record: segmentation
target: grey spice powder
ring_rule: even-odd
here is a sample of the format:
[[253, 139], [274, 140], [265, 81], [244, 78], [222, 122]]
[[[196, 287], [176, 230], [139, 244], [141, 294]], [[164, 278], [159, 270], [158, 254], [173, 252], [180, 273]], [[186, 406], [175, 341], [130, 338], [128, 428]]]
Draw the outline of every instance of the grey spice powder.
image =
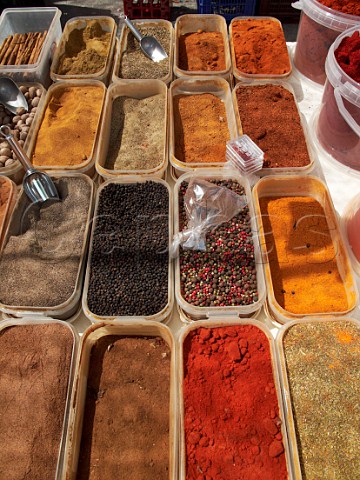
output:
[[328, 322], [313, 322], [293, 325], [285, 335], [283, 342], [298, 448], [303, 479], [310, 480], [359, 480], [360, 474], [360, 325], [347, 321], [336, 320]]
[[70, 177], [64, 177], [55, 181], [58, 190], [62, 201], [41, 207], [31, 205], [24, 192], [17, 207], [14, 211], [10, 226], [10, 236], [0, 259], [0, 299], [2, 303], [15, 306], [48, 307], [58, 306], [70, 298], [76, 285], [83, 244], [85, 240], [85, 232], [92, 191], [90, 182], [81, 175]]

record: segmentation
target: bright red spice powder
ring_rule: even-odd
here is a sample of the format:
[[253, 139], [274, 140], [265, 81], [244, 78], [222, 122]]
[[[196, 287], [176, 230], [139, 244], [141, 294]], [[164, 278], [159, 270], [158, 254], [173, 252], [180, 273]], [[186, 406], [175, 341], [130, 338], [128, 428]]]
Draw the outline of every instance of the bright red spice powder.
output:
[[318, 0], [318, 2], [328, 7], [341, 12], [344, 13], [354, 15], [360, 15], [360, 4], [359, 0]]
[[279, 410], [272, 369], [269, 341], [264, 333], [257, 327], [250, 325], [240, 325], [215, 328], [201, 328], [191, 331], [184, 341], [184, 417], [186, 456], [186, 480], [284, 480], [288, 478], [279, 417]]
[[335, 51], [335, 57], [338, 63], [343, 70], [353, 79], [360, 84], [360, 38], [359, 33], [360, 32], [356, 31], [349, 37], [344, 38], [341, 42], [339, 46]]

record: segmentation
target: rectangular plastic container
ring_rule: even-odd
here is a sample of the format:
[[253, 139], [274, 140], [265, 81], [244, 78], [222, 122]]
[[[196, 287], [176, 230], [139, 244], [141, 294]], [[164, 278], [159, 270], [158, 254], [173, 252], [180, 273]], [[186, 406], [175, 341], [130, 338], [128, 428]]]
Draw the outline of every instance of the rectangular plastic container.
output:
[[[146, 20], [134, 20], [133, 23], [137, 28], [142, 27], [160, 27], [165, 28], [169, 31], [170, 37], [169, 71], [166, 76], [158, 79], [162, 81], [168, 85], [172, 81], [173, 75], [174, 44], [174, 29], [171, 22], [167, 20], [161, 19], [152, 19], [150, 18]], [[124, 25], [121, 32], [119, 41], [116, 46], [116, 49], [114, 61], [114, 66], [112, 78], [112, 81], [115, 82], [118, 80], [126, 80], [119, 76], [119, 70], [122, 57], [123, 53], [126, 51], [127, 45], [127, 36], [130, 31], [126, 25]]]
[[[62, 422], [62, 434], [60, 443], [56, 473], [54, 480], [60, 480], [63, 476], [65, 447], [68, 428], [68, 423], [71, 404], [70, 402], [72, 393], [74, 377], [77, 366], [77, 362], [79, 343], [79, 336], [76, 329], [71, 325], [62, 321], [44, 317], [39, 317], [35, 315], [31, 318], [25, 318], [6, 320], [0, 323], [0, 335], [6, 328], [16, 328], [16, 326], [33, 325], [59, 324], [70, 331], [73, 337], [73, 345], [68, 384], [64, 414]], [[8, 362], [12, 362], [10, 358]]]
[[238, 132], [234, 110], [233, 101], [229, 84], [222, 78], [212, 76], [207, 78], [201, 77], [192, 77], [180, 78], [172, 82], [169, 91], [169, 156], [171, 164], [174, 167], [177, 178], [184, 173], [206, 168], [217, 168], [225, 166], [226, 162], [225, 157], [223, 162], [213, 163], [188, 163], [178, 160], [175, 156], [175, 147], [174, 108], [173, 104], [175, 95], [198, 95], [206, 93], [212, 94], [221, 100], [224, 104], [226, 111], [227, 123], [231, 140], [238, 136]]
[[[294, 326], [300, 323], [329, 323], [335, 319], [321, 319], [314, 317], [306, 319], [301, 322], [297, 321], [293, 321], [283, 326], [282, 327], [277, 335], [275, 343], [277, 355], [279, 373], [281, 382], [281, 388], [284, 405], [284, 412], [286, 415], [287, 428], [293, 463], [294, 480], [300, 480], [305, 479], [302, 474], [300, 463], [299, 444], [295, 426], [294, 413], [291, 399], [292, 397], [288, 379], [283, 341], [287, 332]], [[339, 323], [339, 329], [341, 326], [341, 322], [349, 322], [353, 323], [357, 326], [360, 326], [359, 320], [346, 317], [340, 319], [336, 319]]]
[[151, 176], [128, 176], [120, 179], [108, 180], [101, 184], [98, 188], [95, 201], [94, 218], [90, 239], [89, 253], [87, 263], [82, 300], [83, 311], [88, 319], [92, 322], [111, 322], [115, 320], [127, 321], [128, 320], [134, 321], [140, 319], [150, 320], [161, 322], [166, 321], [172, 312], [174, 300], [173, 283], [173, 262], [169, 255], [168, 274], [168, 301], [166, 306], [159, 312], [150, 316], [100, 316], [95, 314], [89, 309], [87, 300], [90, 278], [92, 249], [94, 233], [96, 226], [96, 221], [98, 214], [99, 200], [102, 190], [108, 185], [112, 183], [122, 184], [143, 183], [150, 181], [156, 182], [166, 186], [169, 194], [169, 249], [172, 241], [173, 210], [172, 207], [173, 201], [172, 196], [172, 192], [169, 185], [163, 180], [157, 177]]
[[171, 351], [170, 382], [170, 403], [169, 420], [170, 424], [169, 437], [170, 455], [169, 476], [169, 480], [176, 480], [177, 476], [177, 430], [178, 432], [176, 369], [175, 344], [173, 336], [169, 328], [159, 323], [139, 320], [130, 323], [112, 322], [107, 325], [99, 324], [90, 326], [84, 333], [81, 340], [80, 359], [76, 372], [70, 412], [69, 415], [69, 433], [66, 444], [65, 462], [66, 474], [63, 478], [67, 480], [75, 480], [77, 470], [83, 423], [83, 419], [87, 388], [87, 379], [89, 370], [90, 356], [92, 346], [101, 338], [109, 335], [124, 336], [159, 336], [167, 343]]
[[[167, 146], [168, 142], [167, 125], [168, 124], [167, 99], [168, 91], [165, 83], [159, 80], [122, 80], [113, 83], [109, 88], [106, 96], [103, 119], [99, 136], [98, 151], [96, 155], [96, 171], [106, 180], [125, 175], [153, 175], [161, 178], [164, 176], [168, 162], [168, 150]], [[164, 131], [164, 135], [163, 156], [162, 160], [156, 168], [144, 170], [110, 170], [105, 167], [110, 140], [112, 113], [112, 109], [114, 100], [119, 97], [127, 97], [139, 99], [143, 99], [157, 94], [164, 94], [164, 114], [162, 127]]]
[[[106, 92], [107, 90], [103, 82], [92, 80], [79, 80], [77, 81], [59, 81], [51, 86], [48, 91], [42, 108], [39, 112], [35, 125], [33, 135], [30, 141], [28, 149], [28, 154], [31, 160], [34, 152], [38, 133], [41, 127], [47, 107], [53, 94], [68, 87], [98, 86], [102, 89], [104, 93], [101, 110], [99, 117], [97, 130], [95, 135], [91, 154], [88, 159], [77, 165], [69, 166], [60, 165], [58, 166], [44, 166], [40, 169], [51, 172], [61, 171], [71, 173], [84, 173], [91, 177], [93, 177], [95, 173], [95, 161], [97, 144], [99, 139], [99, 133], [103, 114]], [[74, 129], [76, 129], [78, 125], [74, 125]], [[64, 142], [66, 142], [66, 138], [64, 138]], [[48, 155], [52, 155], [50, 151]]]
[[216, 320], [206, 321], [201, 321], [182, 327], [179, 333], [179, 344], [178, 375], [177, 380], [179, 387], [180, 446], [179, 447], [180, 454], [179, 471], [179, 480], [186, 480], [186, 455], [185, 438], [184, 415], [184, 395], [183, 391], [184, 369], [184, 342], [191, 331], [201, 328], [212, 329], [220, 327], [227, 327], [245, 325], [251, 325], [256, 327], [265, 334], [269, 342], [271, 355], [271, 359], [274, 381], [281, 420], [281, 427], [282, 439], [284, 447], [289, 480], [293, 480], [293, 465], [291, 453], [291, 449], [287, 435], [287, 415], [283, 401], [274, 339], [268, 327], [259, 321], [246, 318], [240, 320], [236, 319], [232, 319], [228, 316], [219, 316]]
[[0, 190], [4, 187], [9, 189], [8, 197], [5, 202], [5, 206], [0, 208], [4, 210], [0, 215], [0, 248], [2, 248], [2, 244], [4, 239], [6, 229], [9, 221], [11, 217], [11, 214], [16, 202], [17, 194], [16, 190], [16, 186], [12, 180], [4, 176], [0, 176], [1, 185], [0, 183]]
[[[237, 82], [250, 79], [254, 80], [269, 79], [276, 79], [280, 80], [289, 77], [292, 71], [291, 63], [289, 54], [288, 53], [289, 61], [289, 71], [281, 75], [271, 74], [273, 75], [257, 74], [248, 74], [242, 71], [237, 67], [236, 60], [234, 44], [233, 31], [233, 23], [237, 21], [243, 21], [247, 19], [262, 20], [270, 20], [277, 24], [283, 33], [282, 25], [280, 21], [276, 18], [272, 17], [264, 17], [258, 16], [254, 17], [248, 16], [250, 17], [237, 17], [232, 20], [229, 27], [230, 45], [231, 56], [232, 64], [232, 72]], [[267, 40], [267, 42], [270, 42], [270, 36]], [[284, 43], [285, 41], [285, 35], [284, 37]]]
[[[76, 17], [69, 20], [66, 24], [60, 41], [55, 52], [53, 61], [50, 70], [50, 77], [55, 82], [61, 80], [97, 80], [102, 81], [106, 86], [111, 79], [109, 78], [112, 72], [112, 66], [117, 27], [113, 18], [105, 16], [92, 16], [90, 17]], [[84, 30], [90, 20], [97, 20], [103, 31], [111, 34], [109, 42], [108, 51], [105, 64], [98, 72], [89, 74], [59, 74], [58, 71], [60, 58], [65, 53], [66, 45], [69, 39], [70, 34], [75, 30]]]
[[198, 0], [198, 14], [218, 14], [223, 16], [228, 23], [235, 17], [242, 15], [255, 15], [256, 0]]
[[[89, 205], [88, 212], [83, 240], [82, 251], [78, 269], [76, 284], [73, 292], [66, 302], [53, 307], [43, 307], [23, 306], [9, 305], [0, 303], [0, 311], [18, 317], [22, 317], [30, 315], [40, 317], [51, 317], [66, 320], [73, 316], [78, 311], [81, 296], [85, 266], [85, 261], [87, 253], [89, 234], [90, 222], [92, 217], [94, 198], [95, 185], [89, 177], [85, 175], [66, 173], [60, 173], [50, 175], [55, 179], [64, 177], [81, 178], [87, 181], [91, 187], [91, 194], [89, 200]], [[21, 217], [23, 206], [20, 201], [25, 193], [21, 190], [5, 233], [1, 248], [0, 258], [10, 236], [13, 231], [19, 231]]]
[[[336, 317], [340, 317], [345, 315], [352, 311], [358, 304], [358, 293], [345, 242], [341, 232], [329, 192], [324, 182], [318, 178], [311, 176], [299, 176], [267, 177], [260, 180], [255, 186], [253, 192], [254, 196], [255, 212], [257, 218], [260, 244], [262, 248], [262, 259], [264, 266], [265, 277], [267, 288], [267, 305], [270, 316], [276, 321], [282, 324], [288, 323], [293, 320], [300, 320], [315, 316], [321, 318]], [[298, 314], [292, 313], [282, 308], [275, 298], [272, 279], [268, 257], [266, 249], [266, 243], [259, 200], [264, 197], [274, 197], [289, 197], [293, 196], [308, 197], [312, 198], [319, 202], [324, 211], [333, 243], [336, 247], [336, 263], [347, 293], [348, 307], [345, 311], [324, 313], [310, 312], [307, 314]]]
[[[176, 77], [203, 76], [205, 77], [210, 76], [221, 77], [227, 80], [230, 80], [231, 68], [231, 60], [228, 39], [227, 25], [225, 19], [219, 15], [210, 14], [206, 15], [192, 14], [186, 14], [177, 18], [175, 25], [175, 40], [174, 63], [174, 73]], [[218, 32], [222, 33], [224, 46], [225, 61], [226, 69], [219, 71], [192, 71], [184, 70], [179, 67], [179, 37], [188, 33], [196, 32], [201, 29], [205, 32]]]
[[193, 321], [207, 319], [212, 319], [231, 315], [233, 317], [248, 317], [256, 313], [262, 306], [264, 302], [266, 293], [262, 267], [260, 246], [258, 240], [257, 228], [255, 220], [255, 213], [252, 201], [252, 195], [250, 186], [247, 179], [233, 172], [224, 173], [218, 169], [208, 170], [200, 170], [182, 175], [176, 182], [174, 188], [174, 236], [179, 232], [179, 216], [180, 212], [179, 203], [179, 193], [181, 184], [185, 181], [188, 182], [192, 179], [197, 178], [202, 178], [212, 180], [222, 180], [231, 179], [243, 186], [248, 204], [254, 250], [257, 282], [258, 300], [252, 304], [243, 306], [209, 307], [202, 307], [192, 305], [186, 301], [181, 292], [180, 269], [180, 259], [178, 254], [175, 260], [175, 294], [178, 306], [182, 310], [189, 321]]
[[[239, 88], [247, 87], [249, 88], [260, 85], [274, 85], [281, 86], [287, 90], [292, 94], [299, 116], [309, 156], [310, 162], [309, 164], [302, 167], [272, 168], [262, 168], [257, 174], [261, 176], [270, 175], [282, 175], [299, 173], [300, 174], [309, 174], [318, 164], [318, 159], [316, 150], [311, 139], [306, 119], [299, 109], [294, 90], [291, 84], [285, 81], [277, 80], [250, 80], [237, 84], [232, 93], [233, 102], [238, 131], [241, 136], [243, 133], [242, 125], [237, 100], [236, 93]], [[264, 117], [268, 118], [265, 111]]]
[[61, 36], [62, 31], [60, 21], [61, 12], [58, 8], [52, 7], [44, 7], [40, 8], [11, 8], [3, 10], [0, 20], [0, 44], [10, 35], [34, 32], [41, 32], [48, 31], [40, 54], [36, 63], [27, 65], [0, 65], [0, 76], [10, 76], [15, 81], [38, 82], [46, 86], [50, 83], [49, 70], [53, 51]]
[[[23, 148], [27, 154], [28, 152], [30, 143], [35, 131], [35, 127], [39, 115], [42, 110], [43, 106], [45, 102], [46, 92], [45, 88], [40, 83], [24, 82], [17, 82], [18, 86], [24, 86], [29, 87], [33, 86], [37, 88], [37, 89], [41, 89], [42, 93], [39, 104], [38, 104], [36, 113], [33, 119], [33, 121], [28, 132]], [[22, 166], [18, 160], [14, 165], [5, 166], [0, 169], [0, 174], [5, 175], [18, 184], [22, 181], [24, 174], [24, 170]], [[11, 114], [13, 119], [14, 115]]]

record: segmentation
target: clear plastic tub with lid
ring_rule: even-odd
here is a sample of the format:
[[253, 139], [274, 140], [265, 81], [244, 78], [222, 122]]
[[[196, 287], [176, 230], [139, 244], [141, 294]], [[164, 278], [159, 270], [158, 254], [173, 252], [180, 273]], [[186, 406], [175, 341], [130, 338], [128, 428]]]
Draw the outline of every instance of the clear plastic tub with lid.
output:
[[[336, 60], [335, 52], [345, 40], [360, 32], [360, 16], [359, 24], [338, 36], [336, 40], [330, 48], [326, 59], [325, 68], [327, 78], [319, 112], [315, 121], [315, 132], [314, 139], [327, 156], [337, 164], [343, 171], [348, 168], [355, 173], [360, 174], [360, 83], [348, 75]], [[356, 50], [360, 56], [360, 47], [355, 48], [355, 44], [348, 48], [348, 57], [351, 53], [355, 58]], [[344, 65], [350, 63], [349, 58], [344, 58]]]
[[297, 70], [307, 79], [320, 86], [324, 85], [326, 80], [325, 63], [328, 50], [339, 34], [360, 23], [360, 16], [347, 14], [328, 7], [316, 0], [300, 0], [293, 3], [293, 6], [302, 10], [294, 56], [294, 64]]
[[[73, 18], [66, 23], [60, 42], [55, 52], [50, 71], [50, 75], [53, 81], [86, 79], [89, 80], [98, 80], [103, 82], [107, 85], [111, 78], [109, 78], [112, 73], [114, 48], [116, 36], [116, 25], [113, 18], [104, 16], [93, 16], [89, 17], [77, 17]], [[77, 65], [76, 68], [77, 73], [71, 73], [74, 68], [75, 61]], [[68, 65], [64, 66], [65, 60], [68, 60]], [[85, 52], [88, 52], [88, 59]]]
[[[178, 234], [182, 229], [181, 224], [184, 220], [182, 185], [198, 178], [220, 183], [235, 182], [236, 186], [245, 196], [246, 207], [241, 213], [225, 224], [226, 232], [219, 233], [220, 226], [215, 230], [220, 236], [211, 239], [212, 245], [204, 252], [182, 250], [181, 246], [175, 260], [175, 294], [178, 305], [183, 312], [187, 321], [194, 321], [228, 315], [243, 317], [256, 314], [263, 304], [266, 292], [261, 261], [261, 254], [257, 236], [257, 230], [250, 186], [246, 179], [233, 170], [200, 170], [185, 174], [178, 179], [174, 188], [174, 235]], [[184, 252], [190, 252], [191, 256], [184, 260]], [[226, 266], [233, 270], [231, 274], [226, 270]], [[201, 298], [205, 299], [206, 306], [202, 305]], [[203, 289], [205, 297], [199, 295]], [[239, 237], [239, 245], [235, 244]], [[206, 242], [210, 242], [209, 235]], [[185, 293], [185, 286], [189, 287]]]
[[[61, 12], [58, 8], [50, 7], [45, 7], [41, 8], [12, 8], [3, 10], [0, 20], [0, 43], [4, 48], [2, 55], [5, 54], [6, 45], [4, 43], [11, 35], [15, 41], [21, 40], [25, 34], [46, 33], [41, 49], [35, 45], [36, 38], [29, 39], [27, 51], [23, 51], [23, 54], [38, 51], [38, 55], [36, 60], [29, 59], [32, 63], [20, 65], [20, 64], [0, 65], [0, 75], [10, 76], [14, 81], [39, 82], [46, 86], [50, 83], [49, 72], [50, 65], [53, 52], [61, 36], [62, 31], [60, 21]], [[17, 57], [15, 61], [21, 61]], [[15, 42], [13, 45], [15, 53]], [[11, 45], [7, 45], [12, 49]]]
[[358, 367], [360, 359], [360, 321], [348, 317], [323, 319], [313, 317], [300, 321], [293, 321], [281, 328], [276, 338], [279, 371], [285, 407], [288, 434], [292, 452], [294, 471], [294, 479], [315, 478], [323, 477], [341, 479], [356, 478], [360, 467], [359, 458], [359, 444], [357, 440], [359, 433], [359, 425], [357, 421], [357, 406], [359, 395], [359, 384]]
[[[287, 435], [287, 415], [283, 403], [274, 339], [269, 329], [261, 322], [247, 318], [239, 320], [220, 315], [216, 320], [200, 321], [182, 328], [179, 333], [178, 383], [179, 387], [180, 444], [179, 479], [193, 478], [194, 471], [202, 470], [210, 474], [217, 468], [223, 478], [238, 478], [239, 470], [245, 476], [250, 473], [255, 474], [266, 465], [266, 472], [273, 478], [294, 480], [293, 472], [291, 450]], [[274, 443], [278, 447], [275, 459], [273, 455]], [[201, 452], [205, 447], [208, 453], [204, 456]], [[271, 411], [272, 418], [268, 417]]]
[[[36, 168], [51, 172], [62, 171], [69, 172], [84, 173], [92, 177], [95, 173], [96, 152], [103, 111], [103, 107], [107, 90], [103, 82], [95, 80], [84, 80], [70, 81], [55, 82], [48, 90], [43, 108], [39, 113], [30, 143], [28, 152], [30, 159]], [[95, 92], [97, 103], [96, 108], [91, 102], [95, 99]], [[38, 145], [38, 139], [41, 134], [41, 149]]]
[[253, 190], [256, 216], [259, 228], [259, 239], [262, 250], [262, 261], [264, 265], [267, 288], [267, 306], [269, 315], [279, 323], [284, 324], [296, 319], [301, 320], [312, 316], [325, 317], [341, 317], [352, 311], [358, 304], [358, 293], [346, 246], [327, 187], [320, 179], [310, 176], [263, 177], [255, 186]]
[[[31, 472], [54, 479], [63, 478], [63, 460], [67, 435], [70, 402], [78, 352], [79, 337], [77, 331], [70, 325], [61, 321], [34, 315], [32, 318], [11, 319], [0, 323], [0, 339], [1, 347], [0, 360], [3, 375], [0, 384], [0, 395], [6, 408], [1, 417], [2, 467], [20, 477], [26, 476], [31, 461]], [[21, 450], [14, 450], [14, 444], [21, 439]]]
[[[289, 55], [281, 22], [275, 18], [271, 17], [236, 17], [232, 19], [229, 29], [230, 41], [230, 46], [234, 78], [238, 81], [253, 79], [262, 79], [266, 78], [279, 79], [283, 79], [289, 76], [292, 71]], [[237, 51], [236, 39], [234, 36], [235, 24], [246, 26], [246, 22], [254, 22], [255, 26], [252, 26], [252, 31], [258, 28], [259, 32], [258, 37], [247, 38], [247, 32], [237, 33], [238, 37], [244, 36], [244, 40], [247, 40], [245, 49]], [[261, 62], [261, 54], [263, 48], [264, 56], [273, 55], [273, 62], [269, 58], [260, 69], [261, 73], [249, 73], [242, 70], [237, 59], [241, 56], [245, 56], [247, 62], [253, 61], [256, 66], [252, 65], [252, 69], [259, 69], [258, 62]], [[270, 48], [271, 35], [278, 35], [275, 52], [272, 42]], [[274, 71], [282, 69], [283, 73], [274, 73]], [[281, 56], [281, 68], [277, 65]]]
[[[214, 14], [186, 14], [177, 18], [175, 25], [175, 41], [174, 64], [174, 73], [176, 77], [201, 76], [215, 76], [230, 80], [231, 70], [231, 60], [228, 39], [227, 25], [224, 17]], [[191, 33], [202, 35], [208, 33], [216, 33], [221, 34], [221, 38], [223, 45], [223, 54], [219, 44], [216, 50], [209, 52], [209, 59], [205, 62], [207, 66], [216, 63], [216, 70], [196, 69], [198, 70], [184, 68], [180, 55], [181, 55], [180, 40]], [[197, 53], [189, 53], [188, 56], [192, 61], [196, 58], [201, 58], [200, 54], [204, 48], [209, 50], [209, 43], [205, 41], [201, 43], [199, 39], [200, 44], [195, 43], [195, 47], [200, 47]], [[220, 71], [217, 67], [217, 63], [221, 60], [220, 55], [224, 56], [223, 57], [224, 66]]]
[[[65, 219], [64, 211], [58, 213], [56, 220], [47, 216], [42, 219], [40, 215], [49, 215], [50, 206], [45, 206], [43, 213], [31, 210], [29, 201], [23, 191], [19, 195], [4, 236], [0, 258], [0, 266], [7, 271], [12, 268], [17, 269], [10, 287], [10, 273], [7, 274], [8, 282], [4, 287], [3, 293], [8, 298], [17, 299], [5, 301], [1, 297], [0, 310], [5, 313], [19, 317], [33, 315], [58, 318], [65, 320], [71, 318], [78, 310], [82, 289], [88, 243], [90, 222], [93, 210], [94, 182], [86, 175], [60, 173], [51, 177], [58, 183], [63, 182], [60, 191], [67, 195], [61, 201], [68, 199], [68, 214], [69, 218]], [[29, 278], [32, 272], [36, 271], [38, 276], [40, 269], [42, 273], [33, 285], [33, 292], [30, 304], [25, 304], [29, 299], [29, 289], [33, 278]], [[76, 211], [81, 202], [81, 216], [77, 215], [76, 222], [71, 219], [71, 211]], [[75, 234], [78, 239], [77, 254], [75, 257], [74, 243], [70, 244], [71, 239]], [[69, 187], [67, 182], [72, 182], [72, 199], [66, 193]], [[44, 232], [49, 229], [53, 232], [52, 238]], [[19, 283], [23, 286], [24, 292], [17, 291]], [[68, 253], [66, 241], [73, 250]], [[65, 230], [67, 236], [63, 237], [58, 235]], [[82, 231], [75, 230], [81, 222]], [[16, 265], [11, 268], [11, 261], [15, 261]], [[79, 194], [79, 188], [83, 189], [83, 193]], [[50, 293], [46, 291], [51, 286]], [[72, 282], [67, 286], [66, 281]], [[12, 244], [8, 246], [10, 240]]]
[[[167, 101], [168, 92], [165, 83], [159, 80], [124, 80], [115, 82], [109, 87], [106, 98], [104, 114], [99, 137], [98, 150], [96, 156], [96, 171], [105, 179], [112, 179], [119, 176], [134, 175], [154, 175], [160, 177], [164, 176], [168, 162], [167, 133], [168, 116]], [[133, 129], [127, 131], [127, 139], [124, 134], [125, 120], [125, 107], [123, 103], [118, 109], [114, 120], [114, 102], [121, 97], [125, 100], [131, 99], [140, 100], [148, 99], [157, 95], [163, 95], [163, 111], [161, 117], [151, 133], [147, 121], [152, 125], [157, 119], [141, 116], [133, 117], [137, 107], [128, 112], [128, 119], [134, 122]], [[136, 160], [134, 153], [128, 162], [134, 164], [135, 160], [144, 164], [145, 168], [115, 168], [117, 160], [121, 165], [121, 157], [120, 150], [126, 139], [127, 147], [122, 153], [128, 155], [136, 149]], [[148, 160], [156, 164], [152, 167], [146, 168], [145, 157], [147, 158], [147, 152], [154, 152]], [[111, 157], [117, 156], [113, 169], [109, 168], [110, 157], [108, 153], [111, 149]], [[143, 140], [143, 145], [138, 144], [134, 145], [136, 135]], [[144, 106], [149, 115], [151, 106]], [[111, 137], [118, 131], [116, 138]], [[151, 140], [151, 151], [148, 145]], [[126, 127], [130, 129], [130, 122]], [[115, 153], [115, 144], [118, 149]], [[161, 152], [157, 159], [158, 152]]]
[[350, 247], [349, 249], [353, 267], [357, 275], [360, 277], [360, 239], [359, 235], [360, 229], [360, 194], [356, 194], [350, 201], [347, 205], [343, 213], [342, 218], [342, 223], [344, 235], [347, 239]]
[[[261, 148], [265, 151], [274, 153], [277, 159], [287, 166], [265, 166], [258, 172], [260, 176], [269, 175], [299, 174], [309, 174], [318, 163], [316, 151], [312, 143], [305, 117], [300, 112], [293, 87], [290, 83], [280, 80], [247, 80], [237, 84], [232, 94], [237, 127], [240, 134], [247, 134]], [[270, 96], [266, 97], [263, 92], [258, 95], [260, 100], [256, 104], [256, 108], [249, 102], [242, 101], [241, 107], [247, 106], [247, 112], [241, 115], [237, 93], [240, 89], [256, 90], [258, 87], [271, 90], [273, 88], [278, 89], [273, 94], [275, 101]], [[263, 101], [273, 105], [277, 110], [279, 117], [274, 123], [274, 117], [269, 111], [265, 103], [263, 110], [259, 104]], [[249, 127], [243, 131], [243, 124], [248, 113], [252, 121], [248, 123]], [[283, 97], [279, 89], [284, 89], [289, 92], [292, 98]], [[278, 103], [283, 100], [283, 105], [287, 108], [286, 115], [284, 109], [279, 110]], [[296, 138], [294, 134], [294, 128], [297, 128]], [[303, 159], [300, 165], [300, 153]], [[250, 127], [255, 132], [249, 132]], [[269, 142], [269, 146], [263, 142]], [[292, 112], [289, 110], [293, 106]]]
[[[169, 153], [170, 161], [175, 170], [177, 177], [186, 172], [196, 170], [200, 168], [217, 168], [225, 165], [226, 141], [237, 137], [237, 130], [231, 91], [228, 83], [224, 79], [212, 76], [207, 78], [202, 77], [186, 78], [180, 78], [172, 82], [169, 91]], [[181, 117], [179, 109], [175, 110], [175, 102], [176, 98], [187, 96], [203, 95], [208, 94], [215, 97], [217, 102], [220, 100], [226, 112], [226, 118], [219, 118], [215, 120], [219, 123], [227, 125], [230, 137], [223, 140], [223, 150], [224, 154], [223, 158], [219, 158], [217, 162], [211, 163], [204, 162], [200, 163], [182, 161], [177, 158], [176, 143], [183, 140], [185, 136], [181, 124]], [[211, 105], [209, 100], [209, 104], [204, 105], [204, 109], [202, 113], [194, 112], [194, 122], [199, 124], [196, 135], [199, 137], [199, 145], [204, 145], [204, 149], [211, 153], [208, 143], [204, 138], [199, 136], [200, 131], [200, 126], [206, 139], [207, 130], [207, 122], [213, 121], [207, 112], [207, 108], [211, 111]], [[177, 133], [175, 124], [176, 120], [180, 125]]]
[[[130, 323], [113, 322], [106, 325], [102, 324], [92, 325], [82, 335], [80, 361], [76, 372], [69, 421], [69, 433], [67, 438], [65, 460], [65, 471], [67, 480], [71, 480], [76, 478], [79, 466], [79, 455], [83, 447], [82, 440], [84, 425], [88, 417], [84, 418], [85, 414], [90, 415], [88, 406], [89, 382], [94, 383], [94, 374], [89, 369], [94, 347], [101, 342], [108, 342], [108, 347], [104, 352], [103, 357], [111, 355], [116, 349], [113, 345], [116, 341], [120, 342], [129, 339], [137, 339], [152, 342], [159, 338], [165, 343], [170, 352], [171, 357], [168, 361], [166, 352], [162, 354], [162, 360], [169, 363], [169, 381], [166, 387], [170, 396], [158, 404], [159, 386], [165, 379], [157, 379], [153, 394], [154, 402], [149, 401], [146, 405], [142, 404], [148, 395], [153, 396], [147, 389], [143, 389], [143, 385], [148, 383], [147, 379], [137, 377], [139, 368], [144, 375], [144, 369], [139, 362], [138, 358], [127, 364], [127, 377], [132, 379], [131, 389], [137, 400], [132, 402], [131, 411], [135, 409], [145, 410], [149, 416], [155, 415], [157, 420], [153, 420], [153, 428], [159, 428], [159, 425], [168, 420], [169, 427], [168, 434], [168, 451], [161, 453], [159, 442], [155, 445], [148, 445], [144, 452], [143, 447], [148, 437], [143, 437], [141, 441], [134, 446], [133, 442], [139, 433], [139, 427], [135, 428], [125, 442], [129, 440], [128, 449], [132, 443], [133, 452], [137, 450], [142, 460], [137, 457], [129, 456], [124, 452], [116, 452], [118, 469], [126, 474], [129, 461], [137, 462], [130, 466], [132, 472], [150, 468], [150, 472], [159, 471], [159, 463], [165, 464], [159, 457], [168, 457], [168, 474], [161, 476], [171, 479], [177, 478], [177, 394], [175, 344], [173, 336], [169, 328], [159, 323], [145, 320], [135, 320]], [[107, 411], [111, 427], [107, 424], [100, 424], [95, 422], [93, 426], [100, 436], [98, 441], [106, 441], [105, 437], [113, 437], [112, 444], [123, 445], [124, 438], [113, 430], [122, 426], [129, 414], [130, 404], [126, 407], [120, 404], [120, 414], [118, 408]], [[120, 387], [118, 383], [124, 380], [116, 371], [111, 373], [107, 367], [101, 376], [104, 381], [115, 375], [116, 379], [113, 388], [107, 390], [107, 394], [118, 395]], [[149, 369], [154, 360], [158, 346], [154, 343], [150, 353], [138, 348], [137, 357], [143, 356], [142, 362]], [[109, 469], [109, 457], [98, 460], [102, 463], [103, 473]], [[99, 390], [97, 403], [101, 404], [103, 393]], [[130, 354], [124, 347], [122, 354], [125, 358]], [[121, 358], [121, 349], [116, 352], [117, 361]], [[86, 470], [86, 455], [82, 455], [82, 461]], [[142, 421], [140, 412], [136, 417], [137, 423]], [[169, 405], [168, 411], [164, 411], [164, 402]], [[156, 450], [154, 461], [150, 458]], [[165, 395], [165, 390], [161, 390], [160, 394]], [[117, 363], [113, 368], [119, 367]], [[99, 448], [105, 448], [105, 444]], [[129, 385], [123, 387], [128, 389]]]
[[129, 320], [144, 319], [162, 322], [169, 318], [173, 307], [173, 262], [169, 254], [169, 248], [172, 237], [172, 193], [168, 184], [163, 180], [153, 176], [129, 176], [103, 182], [97, 192], [82, 303], [85, 315], [91, 322], [110, 322], [114, 320]]
[[[143, 54], [139, 48], [137, 42], [126, 25], [122, 29], [119, 42], [117, 42], [112, 81], [115, 82], [119, 80], [146, 79], [157, 79], [162, 81], [168, 85], [171, 81], [173, 77], [174, 34], [174, 29], [172, 25], [168, 20], [158, 19], [141, 19], [137, 20], [132, 20], [136, 28], [150, 28], [153, 36], [157, 30], [163, 32], [161, 36], [168, 37], [168, 41], [167, 45], [159, 36], [158, 40], [168, 54], [168, 58], [159, 64], [154, 63]], [[126, 68], [122, 63], [124, 55], [128, 50], [129, 53], [126, 64]], [[124, 67], [127, 71], [121, 71]], [[131, 46], [129, 43], [130, 38]]]

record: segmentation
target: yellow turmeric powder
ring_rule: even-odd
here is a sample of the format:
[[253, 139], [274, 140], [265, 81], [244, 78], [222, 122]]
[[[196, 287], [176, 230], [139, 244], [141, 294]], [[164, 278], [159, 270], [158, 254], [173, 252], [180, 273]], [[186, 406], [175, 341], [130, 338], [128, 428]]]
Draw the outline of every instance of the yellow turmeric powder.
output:
[[80, 86], [67, 86], [55, 90], [49, 101], [37, 136], [32, 158], [33, 165], [42, 167], [55, 166], [64, 167], [86, 163], [91, 157], [98, 127], [104, 99], [104, 90], [101, 86], [87, 85]]
[[336, 262], [337, 253], [323, 209], [319, 202], [309, 197], [265, 197], [260, 199], [260, 205], [271, 274], [275, 297], [280, 306], [289, 312], [296, 314], [310, 314], [332, 312], [343, 312], [349, 308], [346, 290]]

